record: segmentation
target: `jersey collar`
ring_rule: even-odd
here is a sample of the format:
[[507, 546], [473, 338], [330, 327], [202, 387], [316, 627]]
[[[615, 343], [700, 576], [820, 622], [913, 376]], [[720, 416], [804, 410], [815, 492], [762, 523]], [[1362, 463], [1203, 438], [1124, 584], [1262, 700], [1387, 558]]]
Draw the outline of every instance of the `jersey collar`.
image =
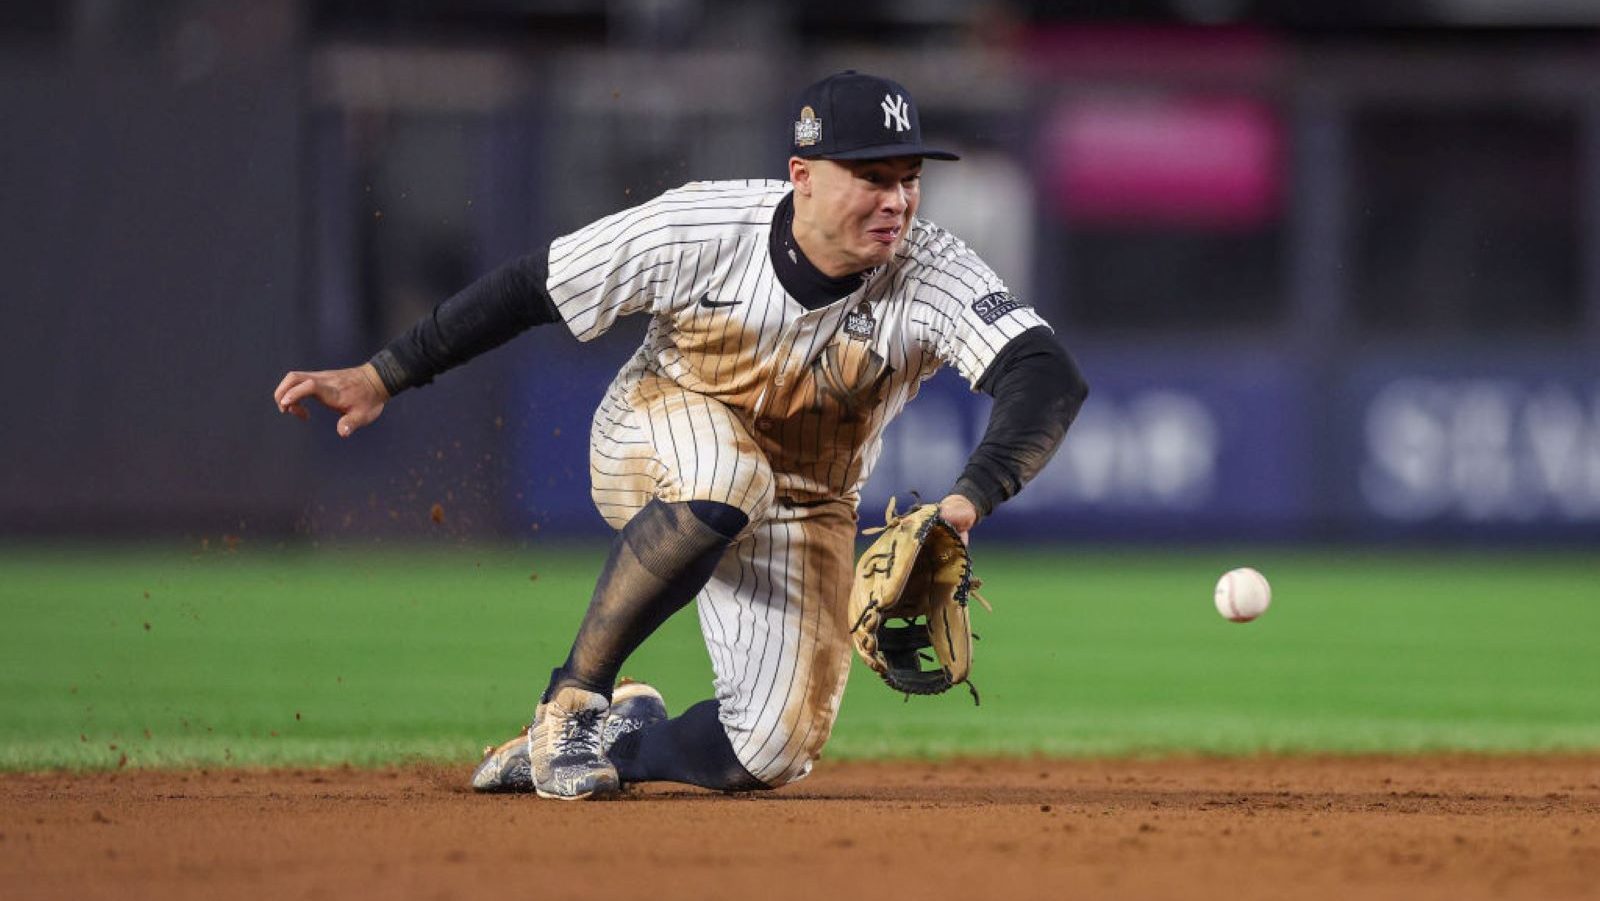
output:
[[794, 196], [792, 190], [777, 204], [769, 234], [769, 253], [777, 278], [787, 293], [808, 310], [817, 310], [848, 296], [856, 291], [875, 273], [875, 269], [836, 278], [828, 276], [815, 267], [799, 247], [793, 236]]

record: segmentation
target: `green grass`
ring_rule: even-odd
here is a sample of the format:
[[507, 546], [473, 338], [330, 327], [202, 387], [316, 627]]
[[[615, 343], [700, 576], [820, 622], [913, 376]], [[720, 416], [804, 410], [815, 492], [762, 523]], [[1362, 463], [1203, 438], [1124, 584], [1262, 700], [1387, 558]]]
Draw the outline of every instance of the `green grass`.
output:
[[[1082, 548], [1028, 552], [981, 547], [980, 570], [996, 612], [974, 611], [980, 641], [974, 677], [984, 701], [975, 709], [964, 690], [903, 703], [857, 662], [830, 756], [1304, 751], [1567, 750], [1600, 748], [1600, 558], [1592, 554], [1380, 554], [1271, 551], [1166, 553]], [[0, 555], [0, 769], [172, 765], [372, 763], [419, 758], [465, 761], [525, 720], [550, 667], [564, 656], [599, 562], [599, 549], [438, 548], [274, 551], [244, 545], [236, 553], [152, 548], [6, 548]], [[709, 665], [692, 610], [671, 622], [625, 669], [662, 687], [674, 712], [709, 694]], [[1274, 608], [1253, 625], [1227, 624], [1211, 608], [1210, 587], [1220, 571], [1242, 563], [1260, 567], [1275, 584]]]

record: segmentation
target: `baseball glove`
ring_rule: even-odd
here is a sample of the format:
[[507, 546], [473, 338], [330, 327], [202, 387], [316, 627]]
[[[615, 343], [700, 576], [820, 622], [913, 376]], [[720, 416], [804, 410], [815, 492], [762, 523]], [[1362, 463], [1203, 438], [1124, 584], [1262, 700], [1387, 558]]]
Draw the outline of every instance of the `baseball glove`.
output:
[[[923, 503], [898, 516], [892, 498], [885, 513], [885, 527], [865, 530], [865, 534], [882, 533], [858, 560], [849, 605], [852, 641], [860, 657], [892, 688], [910, 695], [940, 694], [957, 684], [966, 683], [976, 703], [979, 694], [969, 681], [973, 642], [967, 600], [976, 586], [967, 549], [955, 529], [939, 516], [937, 505]], [[937, 663], [938, 669], [923, 670], [921, 662]]]

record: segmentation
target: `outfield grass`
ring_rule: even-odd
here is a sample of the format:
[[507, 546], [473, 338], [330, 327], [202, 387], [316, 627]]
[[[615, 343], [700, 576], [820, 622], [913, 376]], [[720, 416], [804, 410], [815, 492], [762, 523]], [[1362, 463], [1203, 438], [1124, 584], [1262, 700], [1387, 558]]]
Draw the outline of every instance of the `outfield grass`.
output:
[[[1305, 751], [1548, 750], [1600, 748], [1600, 556], [1199, 551], [1173, 553], [1075, 548], [1029, 552], [984, 548], [979, 563], [995, 613], [973, 612], [980, 642], [974, 676], [984, 702], [975, 709], [965, 691], [903, 703], [857, 662], [830, 756], [974, 754]], [[236, 551], [89, 547], [0, 549], [0, 768], [380, 762], [414, 758], [473, 761], [484, 743], [510, 733], [529, 716], [536, 691], [565, 652], [600, 560], [600, 549], [466, 548], [267, 550], [244, 545]], [[625, 669], [662, 687], [674, 712], [709, 694], [709, 667], [692, 610], [675, 618]], [[1227, 624], [1211, 607], [1210, 588], [1220, 571], [1255, 564], [1274, 582], [1275, 606], [1256, 624]]]

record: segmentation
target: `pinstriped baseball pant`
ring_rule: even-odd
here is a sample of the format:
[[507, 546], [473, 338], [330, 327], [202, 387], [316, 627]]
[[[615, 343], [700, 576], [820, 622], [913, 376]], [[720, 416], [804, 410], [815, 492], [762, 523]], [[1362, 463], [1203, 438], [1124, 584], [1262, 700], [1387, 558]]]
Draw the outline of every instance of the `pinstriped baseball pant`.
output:
[[856, 515], [853, 503], [843, 500], [796, 504], [774, 499], [772, 469], [738, 416], [723, 404], [648, 375], [641, 381], [618, 379], [595, 416], [591, 448], [593, 495], [599, 511], [614, 528], [622, 528], [653, 496], [669, 502], [713, 500], [740, 508], [751, 521], [722, 559], [697, 603], [702, 632], [713, 665], [720, 720], [740, 761], [754, 777], [774, 787], [806, 776], [830, 735], [848, 675], [851, 653], [846, 617], [852, 574]]

